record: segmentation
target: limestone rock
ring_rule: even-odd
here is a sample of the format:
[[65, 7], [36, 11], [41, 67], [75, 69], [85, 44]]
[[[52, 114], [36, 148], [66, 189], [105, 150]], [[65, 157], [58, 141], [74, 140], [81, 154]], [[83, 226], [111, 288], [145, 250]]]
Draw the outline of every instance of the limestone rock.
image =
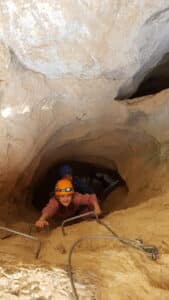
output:
[[[114, 100], [117, 95], [126, 96], [134, 92], [140, 82], [150, 69], [154, 67], [168, 50], [168, 7], [166, 1], [133, 0], [129, 1], [110, 0], [52, 1], [26, 1], [8, 0], [0, 2], [0, 55], [1, 59], [0, 72], [1, 85], [0, 98], [0, 125], [1, 139], [0, 162], [0, 194], [2, 199], [21, 199], [31, 187], [36, 177], [42, 176], [51, 165], [62, 159], [77, 159], [101, 163], [106, 166], [112, 167], [116, 165], [131, 191], [137, 191], [146, 185], [155, 170], [161, 170], [164, 177], [168, 176], [166, 163], [168, 150], [168, 92], [137, 101], [119, 103]], [[140, 178], [141, 169], [146, 178]], [[131, 184], [135, 178], [135, 185]]]

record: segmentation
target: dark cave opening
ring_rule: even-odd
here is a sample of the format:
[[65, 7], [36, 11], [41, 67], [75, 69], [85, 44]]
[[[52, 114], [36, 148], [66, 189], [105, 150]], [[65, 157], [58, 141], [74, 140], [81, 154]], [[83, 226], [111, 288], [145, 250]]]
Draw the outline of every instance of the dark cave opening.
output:
[[169, 53], [166, 53], [161, 59], [155, 66], [151, 68], [147, 68], [146, 65], [134, 75], [131, 79], [129, 83], [126, 83], [122, 86], [121, 86], [115, 99], [115, 100], [120, 101], [127, 100], [125, 99], [130, 99], [139, 98], [144, 96], [153, 95], [158, 93], [161, 91], [169, 88]]
[[54, 188], [56, 181], [60, 178], [59, 174], [59, 170], [61, 165], [69, 165], [73, 170], [73, 176], [81, 178], [88, 186], [92, 188], [93, 191], [97, 196], [102, 203], [107, 196], [107, 195], [114, 190], [118, 186], [122, 185], [127, 187], [125, 182], [120, 175], [117, 169], [112, 170], [107, 168], [101, 167], [97, 165], [89, 163], [77, 161], [64, 161], [55, 165], [54, 165], [46, 171], [45, 175], [38, 180], [34, 186], [33, 198], [32, 203], [34, 207], [38, 210], [40, 210], [46, 205], [50, 198], [53, 194]]
[[[148, 95], [152, 95], [157, 93], [165, 89], [168, 89], [169, 87], [169, 53], [166, 53], [155, 67], [150, 70], [143, 80], [139, 86], [137, 90], [130, 98], [131, 99]], [[136, 78], [138, 76], [137, 74]]]

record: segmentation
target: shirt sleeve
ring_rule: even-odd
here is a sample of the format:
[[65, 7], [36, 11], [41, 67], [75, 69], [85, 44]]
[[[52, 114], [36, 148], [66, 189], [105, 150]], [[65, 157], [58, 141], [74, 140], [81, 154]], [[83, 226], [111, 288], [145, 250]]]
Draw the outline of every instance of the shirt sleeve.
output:
[[94, 208], [96, 201], [97, 203], [97, 198], [95, 194], [82, 194], [79, 193], [75, 194], [75, 196], [74, 201], [76, 206], [78, 207], [82, 205], [86, 205], [90, 207], [90, 208]]
[[48, 217], [52, 217], [57, 214], [59, 207], [57, 202], [55, 198], [54, 197], [50, 199], [47, 205], [43, 208], [42, 213], [42, 214], [46, 214]]

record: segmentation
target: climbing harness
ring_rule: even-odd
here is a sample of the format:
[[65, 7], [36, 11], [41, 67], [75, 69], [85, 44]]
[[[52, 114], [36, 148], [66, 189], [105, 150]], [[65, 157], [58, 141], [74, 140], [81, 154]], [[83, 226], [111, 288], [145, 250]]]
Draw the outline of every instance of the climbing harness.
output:
[[112, 239], [120, 242], [124, 244], [132, 247], [138, 250], [140, 250], [147, 254], [151, 259], [156, 260], [158, 256], [158, 250], [156, 246], [152, 245], [144, 245], [142, 240], [138, 239], [133, 240], [122, 238], [115, 233], [111, 228], [111, 227], [98, 218], [98, 216], [92, 210], [92, 212], [85, 214], [79, 215], [79, 216], [67, 219], [62, 223], [62, 231], [63, 235], [65, 235], [64, 228], [64, 224], [72, 220], [78, 219], [83, 217], [87, 215], [95, 216], [97, 223], [98, 223], [105, 227], [111, 234], [112, 235], [95, 235], [85, 236], [75, 241], [70, 249], [69, 253], [68, 262], [68, 270], [70, 278], [72, 289], [75, 296], [76, 300], [78, 300], [78, 297], [76, 289], [73, 278], [72, 269], [71, 259], [74, 249], [78, 243], [79, 243], [84, 240], [94, 240], [103, 238], [106, 239]]
[[14, 230], [7, 227], [0, 226], [0, 230], [6, 231], [12, 233], [8, 235], [1, 239], [3, 239], [9, 237], [13, 234], [18, 235], [25, 238], [33, 240], [37, 242], [37, 250], [36, 248], [35, 258], [38, 259], [41, 248], [41, 241], [37, 238], [31, 235], [30, 235]]

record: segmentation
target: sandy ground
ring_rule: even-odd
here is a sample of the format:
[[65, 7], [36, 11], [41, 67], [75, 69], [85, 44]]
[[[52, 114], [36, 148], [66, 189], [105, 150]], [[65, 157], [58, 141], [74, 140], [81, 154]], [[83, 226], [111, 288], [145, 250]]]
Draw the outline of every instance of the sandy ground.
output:
[[[73, 266], [75, 273], [75, 278], [82, 282], [86, 279], [90, 284], [95, 285], [95, 296], [90, 299], [108, 300], [117, 299], [115, 300], [138, 299], [142, 300], [153, 299], [169, 299], [169, 282], [168, 278], [169, 270], [169, 247], [168, 224], [169, 202], [169, 193], [158, 197], [149, 199], [148, 201], [134, 207], [126, 209], [119, 209], [106, 216], [103, 220], [112, 227], [112, 229], [121, 236], [133, 239], [138, 238], [143, 240], [145, 244], [156, 245], [159, 250], [159, 257], [155, 262], [145, 254], [119, 242], [110, 240], [103, 240], [83, 241], [77, 247], [73, 255]], [[37, 245], [35, 241], [30, 241], [23, 238], [14, 236], [0, 241], [1, 266], [6, 264], [15, 265], [30, 264], [36, 267], [46, 266], [44, 268], [59, 267], [67, 269], [69, 249], [75, 240], [85, 235], [98, 234], [108, 234], [106, 229], [94, 221], [84, 222], [66, 227], [66, 237], [63, 236], [60, 227], [44, 232], [37, 233], [33, 230], [33, 234], [42, 240], [42, 247], [38, 261], [34, 257]], [[119, 188], [112, 193], [108, 200], [114, 202], [117, 209], [119, 200], [126, 197], [125, 191]], [[28, 232], [28, 226], [27, 222], [17, 222], [11, 226], [16, 229]]]

